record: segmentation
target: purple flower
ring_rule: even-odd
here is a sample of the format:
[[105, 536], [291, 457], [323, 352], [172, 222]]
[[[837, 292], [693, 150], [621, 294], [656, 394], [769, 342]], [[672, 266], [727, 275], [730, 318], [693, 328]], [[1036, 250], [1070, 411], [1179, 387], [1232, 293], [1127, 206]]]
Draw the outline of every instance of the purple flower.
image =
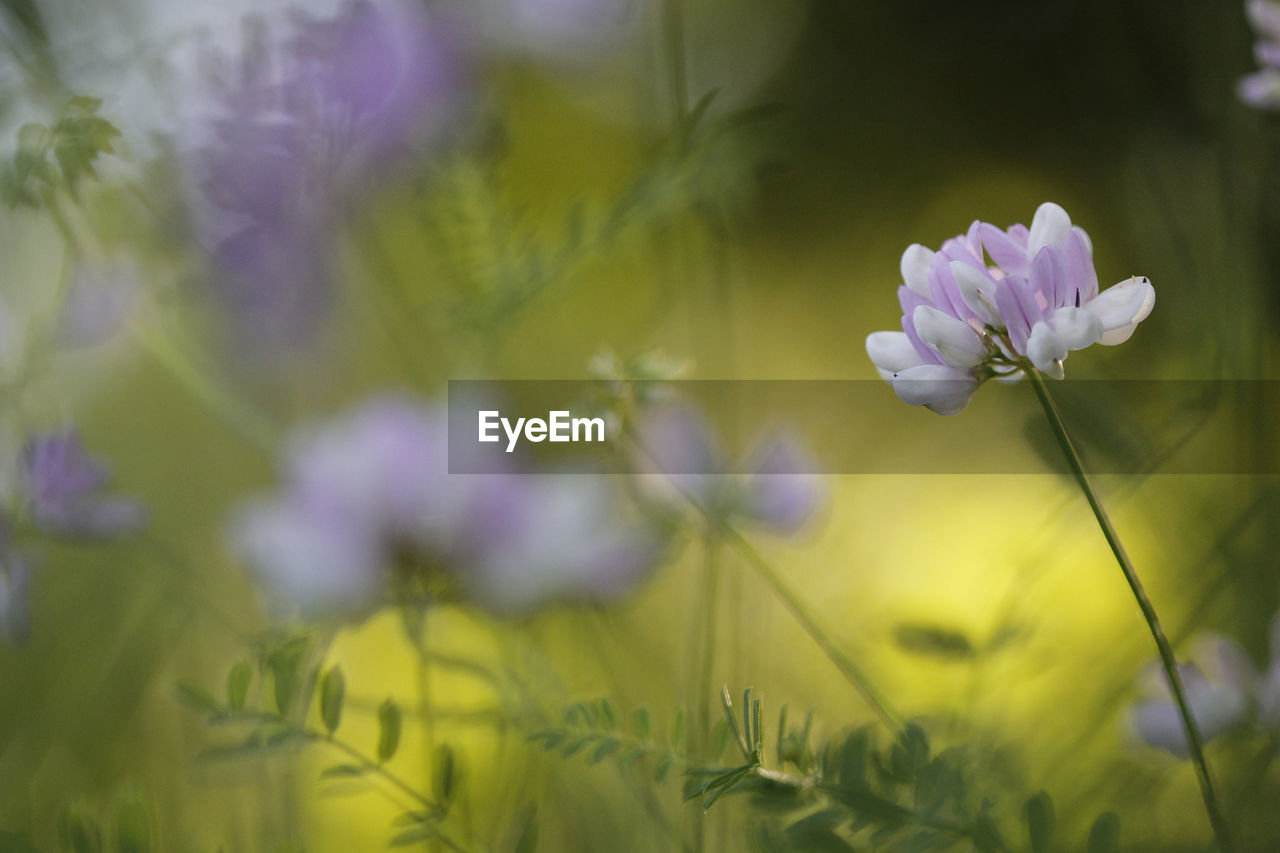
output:
[[61, 432], [32, 436], [24, 450], [22, 466], [22, 492], [32, 521], [36, 527], [46, 532], [76, 538], [114, 537], [135, 531], [145, 523], [145, 510], [137, 500], [103, 494], [110, 478], [104, 464], [86, 454], [76, 430], [68, 429]]
[[1241, 79], [1237, 86], [1238, 95], [1245, 103], [1256, 108], [1274, 111], [1280, 109], [1280, 4], [1272, 0], [1248, 0], [1245, 5], [1246, 14], [1259, 37], [1254, 49], [1255, 57], [1262, 69]]
[[645, 526], [625, 520], [609, 480], [586, 476], [533, 477], [511, 472], [471, 476], [448, 474], [448, 423], [445, 409], [398, 396], [373, 399], [345, 415], [298, 435], [287, 454], [285, 486], [277, 495], [245, 505], [233, 525], [233, 541], [275, 601], [314, 614], [361, 616], [392, 596], [400, 582], [422, 589], [456, 588], [476, 603], [498, 612], [524, 611], [552, 600], [616, 596], [638, 580], [656, 561], [659, 550]]
[[[1250, 713], [1256, 672], [1246, 653], [1230, 638], [1208, 634], [1196, 644], [1191, 663], [1178, 665], [1192, 714], [1204, 739], [1210, 740], [1242, 724]], [[1143, 674], [1141, 681], [1145, 696], [1132, 708], [1130, 721], [1135, 734], [1150, 746], [1165, 750], [1180, 758], [1189, 757], [1189, 749], [1181, 719], [1164, 674], [1158, 663], [1153, 662]]]
[[259, 18], [247, 19], [244, 52], [234, 63], [215, 55], [206, 62], [216, 95], [215, 113], [207, 123], [192, 172], [199, 192], [193, 213], [198, 242], [210, 248], [214, 291], [231, 324], [236, 354], [269, 364], [314, 342], [327, 325], [336, 290], [334, 248], [343, 210], [372, 184], [379, 173], [441, 135], [458, 113], [464, 66], [451, 28], [416, 4], [354, 2], [328, 19], [296, 12], [288, 37], [274, 39]]
[[652, 472], [644, 478], [650, 493], [667, 503], [693, 502], [702, 512], [723, 523], [741, 519], [782, 535], [794, 533], [816, 514], [826, 497], [812, 458], [798, 442], [784, 434], [772, 434], [757, 444], [741, 467], [742, 473], [735, 473], [724, 449], [718, 444], [705, 420], [689, 407], [677, 404], [652, 408], [639, 423], [637, 463], [642, 471]]
[[948, 240], [937, 253], [917, 243], [905, 250], [901, 263], [903, 283], [898, 290], [903, 332], [875, 332], [868, 336], [865, 349], [878, 370], [904, 401], [950, 415], [963, 410], [979, 384], [991, 378], [1015, 380], [1029, 365], [1054, 378], [1063, 378], [1066, 354], [1096, 343], [1113, 346], [1126, 340], [1154, 306], [1154, 290], [1145, 277], [1133, 277], [1099, 293], [1090, 239], [1057, 204], [1041, 204], [1029, 229], [1019, 224], [1005, 230], [975, 220], [967, 233]]
[[474, 27], [501, 47], [544, 58], [562, 60], [597, 56], [617, 46], [620, 41], [637, 32], [641, 18], [634, 0], [473, 0], [468, 11], [475, 19]]

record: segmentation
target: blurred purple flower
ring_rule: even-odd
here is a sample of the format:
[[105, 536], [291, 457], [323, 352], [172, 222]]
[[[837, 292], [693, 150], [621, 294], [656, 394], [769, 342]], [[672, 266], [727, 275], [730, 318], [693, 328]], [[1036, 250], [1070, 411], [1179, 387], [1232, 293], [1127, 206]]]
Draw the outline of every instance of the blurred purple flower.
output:
[[[943, 415], [961, 412], [979, 385], [991, 378], [1016, 380], [1027, 361], [1044, 374], [1061, 379], [1068, 352], [1099, 343], [1111, 346], [1125, 341], [1153, 308], [1155, 292], [1146, 277], [1133, 277], [1099, 293], [1089, 237], [1057, 204], [1045, 203], [1038, 208], [1030, 228], [1019, 224], [1005, 230], [975, 220], [966, 234], [948, 240], [937, 253], [917, 243], [907, 248], [900, 263], [904, 283], [898, 288], [903, 332], [873, 332], [866, 340], [866, 351], [879, 372], [906, 403], [925, 406]], [[995, 265], [986, 265], [984, 250]]]
[[207, 63], [217, 105], [194, 169], [202, 197], [195, 218], [199, 241], [211, 247], [215, 290], [230, 321], [237, 353], [268, 362], [310, 344], [326, 326], [335, 291], [334, 247], [343, 209], [378, 176], [447, 128], [462, 102], [464, 66], [456, 38], [446, 23], [416, 4], [353, 2], [333, 17], [324, 18], [296, 11], [289, 36], [273, 40], [261, 20], [246, 18], [244, 51], [233, 64], [215, 55]]
[[22, 490], [33, 524], [44, 532], [75, 538], [113, 537], [135, 531], [145, 523], [145, 509], [137, 500], [103, 494], [110, 478], [104, 465], [87, 454], [75, 429], [67, 429], [60, 432], [32, 436], [24, 450], [22, 469]]
[[[1255, 670], [1246, 653], [1230, 638], [1217, 635], [1206, 635], [1196, 644], [1190, 663], [1178, 665], [1191, 710], [1204, 739], [1208, 741], [1244, 723], [1249, 716], [1253, 700]], [[1165, 750], [1180, 758], [1187, 758], [1190, 753], [1182, 722], [1163, 671], [1154, 661], [1143, 674], [1141, 681], [1145, 697], [1135, 704], [1130, 719], [1133, 730], [1148, 745]]]
[[130, 262], [104, 265], [81, 265], [72, 277], [62, 310], [59, 336], [63, 346], [74, 349], [97, 346], [107, 341], [124, 326], [137, 301], [138, 273]]
[[785, 434], [768, 435], [749, 454], [737, 474], [702, 416], [687, 406], [676, 404], [652, 408], [641, 420], [637, 433], [637, 464], [641, 471], [650, 472], [645, 481], [651, 493], [667, 502], [691, 501], [709, 516], [723, 523], [744, 520], [781, 535], [794, 533], [818, 512], [826, 497], [812, 457], [798, 442]]
[[505, 473], [466, 476], [448, 474], [448, 424], [445, 409], [406, 398], [384, 397], [368, 401], [350, 413], [299, 435], [287, 454], [285, 486], [276, 496], [245, 505], [232, 527], [234, 541], [275, 602], [314, 614], [329, 613], [360, 617], [388, 597], [397, 571], [442, 573], [478, 604], [500, 612], [525, 610], [556, 599], [616, 596], [653, 566], [658, 550], [643, 527], [626, 522], [617, 510], [614, 492], [603, 479], [592, 477], [536, 477]]
[[1238, 95], [1243, 102], [1252, 107], [1273, 111], [1280, 110], [1280, 3], [1275, 0], [1247, 0], [1245, 7], [1247, 16], [1259, 38], [1254, 50], [1256, 60], [1264, 68], [1240, 79], [1237, 88]]
[[617, 47], [620, 41], [638, 32], [642, 18], [642, 4], [636, 0], [471, 0], [466, 11], [474, 18], [473, 27], [481, 32], [499, 47], [545, 59], [570, 60], [595, 57]]

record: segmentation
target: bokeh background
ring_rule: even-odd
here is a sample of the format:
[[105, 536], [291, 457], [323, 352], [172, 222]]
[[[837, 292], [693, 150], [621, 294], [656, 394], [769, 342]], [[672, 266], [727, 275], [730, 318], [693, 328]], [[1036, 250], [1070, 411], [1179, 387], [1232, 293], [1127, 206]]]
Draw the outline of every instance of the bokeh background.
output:
[[[897, 325], [898, 257], [912, 241], [936, 246], [977, 218], [1008, 226], [1053, 199], [1091, 234], [1102, 284], [1147, 274], [1159, 293], [1155, 311], [1126, 346], [1076, 354], [1067, 372], [1074, 379], [1268, 379], [1279, 318], [1280, 124], [1236, 99], [1236, 79], [1254, 69], [1251, 31], [1240, 3], [778, 0], [481, 0], [373, 5], [379, 15], [429, 15], [430, 42], [396, 42], [433, 62], [411, 145], [382, 149], [397, 127], [349, 125], [356, 167], [292, 171], [291, 155], [250, 160], [278, 105], [253, 104], [255, 66], [313, 23], [351, 12], [340, 3], [282, 4], [3, 2], [0, 120], [7, 158], [18, 162], [23, 124], [55, 122], [73, 94], [102, 99], [96, 113], [120, 130], [73, 198], [7, 205], [0, 234], [1, 351], [85, 277], [98, 296], [78, 304], [89, 341], [58, 349], [2, 386], [6, 440], [72, 421], [151, 516], [139, 537], [103, 545], [39, 544], [29, 640], [0, 647], [0, 828], [42, 850], [66, 849], [69, 812], [111, 834], [132, 809], [144, 812], [152, 850], [381, 850], [401, 809], [374, 789], [317, 778], [335, 760], [318, 746], [221, 761], [204, 755], [227, 736], [177, 699], [181, 682], [220, 692], [228, 670], [280, 625], [227, 535], [237, 505], [274, 484], [280, 465], [252, 436], [319, 421], [387, 388], [439, 399], [449, 378], [580, 379], [603, 349], [625, 358], [661, 350], [699, 379], [875, 379], [864, 336]], [[1140, 742], [1128, 715], [1154, 647], [1082, 499], [1060, 475], [939, 475], [825, 477], [826, 507], [794, 537], [751, 537], [903, 713], [923, 720], [936, 744], [966, 747], [1017, 850], [1021, 802], [1041, 788], [1054, 797], [1062, 849], [1079, 849], [1099, 811], [1120, 815], [1123, 850], [1203, 850], [1210, 838], [1189, 763]], [[431, 610], [431, 740], [450, 743], [463, 770], [463, 823], [479, 850], [511, 851], [536, 810], [539, 851], [680, 850], [694, 804], [682, 805], [678, 771], [665, 783], [528, 745], [521, 715], [606, 696], [620, 709], [646, 708], [662, 730], [687, 706], [704, 610], [697, 537], [686, 535], [628, 597], [496, 619], [466, 604]], [[1159, 459], [1200, 424], [1184, 412], [1150, 435], [1103, 429], [1123, 401], [1102, 400], [1076, 417], [1098, 453], [1149, 453], [1151, 474], [1100, 479], [1105, 498], [1180, 652], [1207, 630], [1233, 636], [1263, 670], [1277, 597], [1277, 498], [1272, 477], [1161, 475]], [[771, 721], [782, 703], [829, 734], [876, 718], [743, 559], [724, 553], [713, 683], [755, 688]], [[372, 745], [382, 699], [421, 705], [420, 667], [395, 611], [321, 630], [347, 680], [346, 739]], [[1209, 754], [1243, 850], [1280, 843], [1273, 732], [1252, 728], [1214, 739]], [[248, 267], [218, 266], [227, 215], [270, 218], [289, 205], [289, 235], [246, 251]], [[750, 849], [759, 815], [747, 798], [728, 798], [709, 813], [707, 849]], [[391, 767], [411, 784], [432, 787], [424, 727], [411, 718]], [[1244, 439], [1264, 454], [1273, 431], [1264, 398], [1214, 438], [1224, 454]], [[1045, 450], [1021, 418], [1008, 420], [1008, 452], [1034, 467]], [[988, 386], [952, 426], [965, 431], [1003, 400], [1029, 389]], [[377, 50], [333, 71], [338, 89], [379, 63]], [[908, 436], [884, 433], [851, 452], [869, 455]]]

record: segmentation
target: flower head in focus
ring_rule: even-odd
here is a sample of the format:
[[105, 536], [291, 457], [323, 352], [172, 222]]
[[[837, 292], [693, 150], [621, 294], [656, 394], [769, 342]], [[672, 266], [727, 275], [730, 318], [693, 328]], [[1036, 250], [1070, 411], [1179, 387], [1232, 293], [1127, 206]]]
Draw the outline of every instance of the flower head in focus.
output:
[[[1235, 728], [1247, 720], [1253, 705], [1255, 670], [1247, 655], [1233, 639], [1217, 635], [1206, 635], [1200, 639], [1192, 653], [1190, 663], [1178, 665], [1184, 683], [1188, 702], [1202, 736], [1207, 741]], [[1131, 710], [1130, 721], [1134, 733], [1148, 745], [1165, 750], [1180, 758], [1188, 758], [1190, 751], [1182, 722], [1164, 673], [1156, 661], [1143, 672], [1140, 681], [1143, 696]]]
[[1280, 110], [1280, 3], [1275, 0], [1248, 0], [1245, 4], [1246, 14], [1259, 38], [1254, 47], [1255, 58], [1263, 68], [1240, 79], [1237, 86], [1238, 95], [1242, 101], [1252, 107], [1273, 111]]
[[298, 435], [287, 453], [284, 487], [274, 495], [245, 504], [231, 529], [235, 544], [277, 605], [297, 608], [308, 614], [362, 617], [386, 601], [406, 596], [431, 599], [460, 595], [490, 610], [506, 613], [524, 611], [555, 600], [614, 597], [629, 588], [655, 564], [661, 548], [645, 526], [627, 519], [608, 480], [589, 476], [532, 476], [511, 472], [457, 476], [448, 472], [448, 419], [444, 407], [391, 396], [372, 399], [348, 413]]
[[1125, 341], [1154, 307], [1154, 289], [1145, 277], [1131, 277], [1099, 293], [1089, 237], [1058, 204], [1044, 203], [1037, 210], [1030, 228], [1017, 224], [1005, 230], [975, 220], [966, 234], [947, 240], [937, 252], [915, 243], [904, 252], [900, 266], [904, 283], [898, 289], [903, 331], [873, 332], [866, 340], [867, 353], [879, 372], [906, 403], [925, 406], [943, 415], [961, 412], [979, 385], [991, 378], [1015, 380], [1031, 367], [1055, 378], [1063, 378], [1067, 353], [1098, 343], [1111, 346]]

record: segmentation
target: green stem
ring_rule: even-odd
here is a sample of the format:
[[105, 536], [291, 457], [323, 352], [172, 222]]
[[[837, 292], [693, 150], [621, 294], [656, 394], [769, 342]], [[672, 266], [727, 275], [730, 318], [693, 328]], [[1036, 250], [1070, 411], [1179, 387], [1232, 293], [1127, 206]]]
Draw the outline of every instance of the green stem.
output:
[[1229, 829], [1221, 812], [1204, 752], [1204, 742], [1190, 707], [1174, 653], [1156, 612], [1105, 510], [1085, 471], [1081, 460], [1068, 434], [1060, 413], [1050, 394], [1043, 378], [1035, 368], [1028, 365], [1023, 367], [1037, 395], [1057, 441], [1134, 596], [1155, 642], [1163, 669], [1169, 682], [1188, 742], [1202, 797], [1215, 838], [1222, 853], [1229, 853], [1233, 848]]
[[767, 583], [789, 612], [841, 673], [861, 694], [873, 710], [888, 727], [895, 730], [903, 728], [903, 721], [865, 673], [833, 640], [816, 615], [791, 586], [750, 544], [741, 534], [728, 528], [724, 534], [747, 559], [754, 571]]

